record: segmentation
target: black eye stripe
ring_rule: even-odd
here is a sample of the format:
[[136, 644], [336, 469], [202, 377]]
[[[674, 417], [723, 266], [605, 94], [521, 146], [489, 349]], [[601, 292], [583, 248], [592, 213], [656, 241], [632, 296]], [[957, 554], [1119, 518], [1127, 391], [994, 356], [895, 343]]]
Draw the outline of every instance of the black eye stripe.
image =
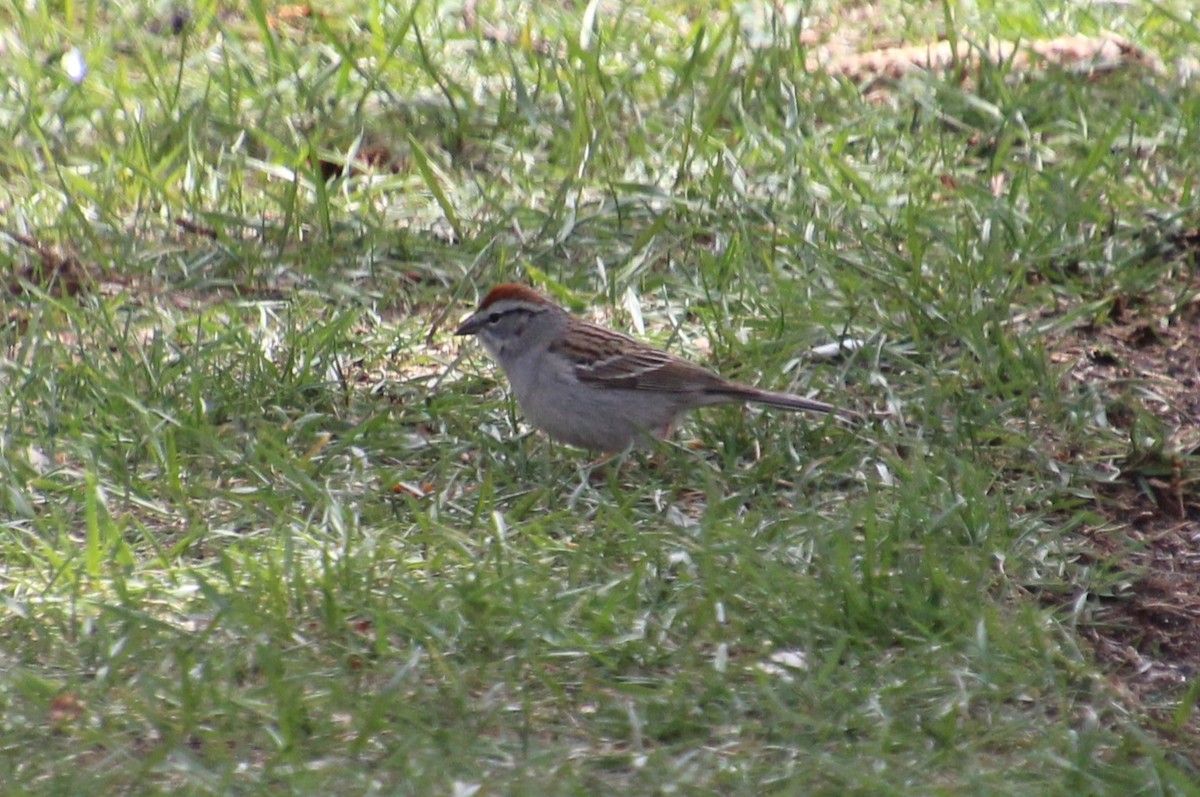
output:
[[530, 317], [538, 315], [543, 311], [539, 309], [534, 309], [523, 307], [512, 307], [500, 310], [494, 310], [489, 313], [484, 321], [489, 324], [495, 324], [507, 317], [513, 315], [522, 315]]

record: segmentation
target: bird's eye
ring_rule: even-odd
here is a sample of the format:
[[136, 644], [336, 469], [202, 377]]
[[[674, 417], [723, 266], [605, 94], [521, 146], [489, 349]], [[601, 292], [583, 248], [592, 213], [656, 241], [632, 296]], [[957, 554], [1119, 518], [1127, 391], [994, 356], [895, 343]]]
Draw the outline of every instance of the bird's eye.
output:
[[487, 321], [490, 324], [495, 324], [499, 322], [501, 318], [501, 313], [493, 312], [488, 316]]

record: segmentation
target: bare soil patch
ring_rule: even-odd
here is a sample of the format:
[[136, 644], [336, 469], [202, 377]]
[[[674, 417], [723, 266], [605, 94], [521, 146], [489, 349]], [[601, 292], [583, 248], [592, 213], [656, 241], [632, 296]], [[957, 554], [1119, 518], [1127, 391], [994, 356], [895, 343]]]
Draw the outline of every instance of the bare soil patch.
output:
[[[1114, 298], [1107, 323], [1086, 325], [1065, 336], [1052, 356], [1070, 365], [1069, 378], [1103, 396], [1108, 423], [1131, 434], [1128, 452], [1111, 463], [1117, 478], [1095, 487], [1094, 510], [1105, 522], [1083, 529], [1087, 562], [1121, 575], [1112, 594], [1095, 596], [1098, 605], [1082, 632], [1091, 641], [1098, 659], [1171, 735], [1200, 736], [1200, 716], [1175, 715], [1181, 699], [1200, 672], [1200, 279], [1196, 274], [1196, 246], [1182, 246], [1179, 254], [1190, 261], [1189, 274], [1162, 287], [1154, 297]], [[1200, 753], [1183, 744], [1187, 757], [1200, 764]], [[1181, 242], [1200, 240], [1193, 230]]]

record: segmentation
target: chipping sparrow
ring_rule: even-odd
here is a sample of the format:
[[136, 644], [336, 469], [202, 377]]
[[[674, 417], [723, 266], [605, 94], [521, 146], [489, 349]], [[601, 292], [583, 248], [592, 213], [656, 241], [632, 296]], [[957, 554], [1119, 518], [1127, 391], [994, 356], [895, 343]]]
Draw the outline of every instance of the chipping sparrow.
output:
[[553, 438], [572, 445], [609, 452], [621, 451], [652, 436], [665, 437], [679, 416], [695, 408], [725, 403], [754, 402], [793, 411], [840, 412], [835, 406], [789, 394], [766, 391], [728, 381], [703, 368], [617, 332], [580, 319], [532, 289], [519, 284], [502, 284], [490, 290], [477, 309], [456, 331], [455, 335], [475, 335], [506, 374], [526, 419]]

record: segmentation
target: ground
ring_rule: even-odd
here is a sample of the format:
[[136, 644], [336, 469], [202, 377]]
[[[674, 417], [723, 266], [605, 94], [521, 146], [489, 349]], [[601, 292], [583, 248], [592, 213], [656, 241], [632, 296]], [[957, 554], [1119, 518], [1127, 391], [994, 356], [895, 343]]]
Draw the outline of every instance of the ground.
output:
[[[679, 4], [231, 4], [147, 10], [92, 3], [1, 9], [0, 147], [0, 597], [0, 778], [13, 793], [561, 793], [1195, 795], [1200, 729], [1200, 291], [1196, 66], [1200, 35], [1191, 4], [876, 3]], [[836, 402], [859, 413], [859, 425], [734, 407], [697, 412], [669, 445], [601, 467], [529, 429], [486, 356], [448, 333], [493, 283], [529, 282], [581, 314], [645, 338], [737, 380]]]

